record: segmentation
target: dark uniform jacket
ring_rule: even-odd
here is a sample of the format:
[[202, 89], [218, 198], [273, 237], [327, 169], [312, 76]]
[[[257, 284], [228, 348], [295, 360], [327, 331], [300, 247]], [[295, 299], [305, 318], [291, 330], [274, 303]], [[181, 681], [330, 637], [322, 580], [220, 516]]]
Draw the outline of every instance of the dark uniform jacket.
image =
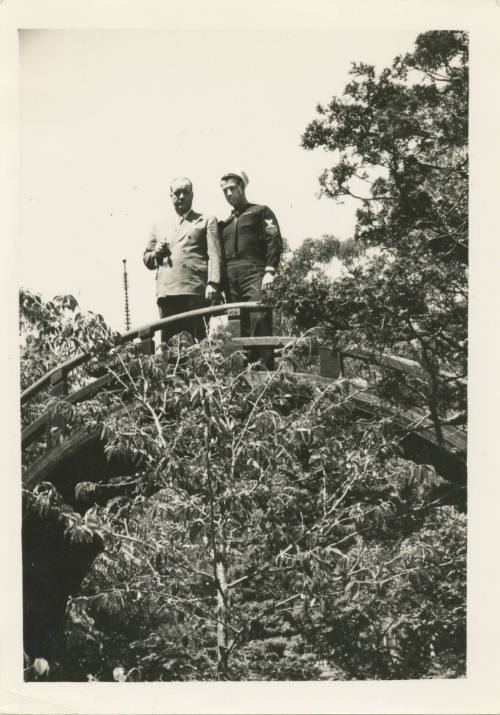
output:
[[249, 203], [239, 212], [233, 211], [230, 217], [220, 224], [225, 258], [229, 268], [232, 261], [236, 260], [249, 263], [263, 268], [267, 266], [277, 269], [282, 251], [282, 241], [279, 226], [275, 215], [267, 206]]
[[[191, 209], [185, 217], [159, 223], [154, 226], [142, 258], [147, 268], [156, 271], [156, 297], [164, 297], [172, 295], [204, 295], [207, 282], [220, 283], [222, 267], [222, 252], [216, 217], [201, 215]], [[156, 253], [156, 244], [164, 240], [168, 241], [170, 254], [158, 259]]]

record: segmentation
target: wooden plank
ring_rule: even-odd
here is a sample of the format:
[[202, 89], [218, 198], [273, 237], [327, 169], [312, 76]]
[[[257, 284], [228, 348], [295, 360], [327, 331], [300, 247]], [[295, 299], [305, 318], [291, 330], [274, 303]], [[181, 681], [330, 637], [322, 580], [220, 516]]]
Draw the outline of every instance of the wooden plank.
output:
[[[415, 409], [400, 409], [364, 389], [355, 390], [346, 394], [345, 397], [349, 396], [355, 407], [362, 410], [369, 416], [374, 416], [378, 414], [390, 417], [403, 429], [409, 429], [418, 433], [424, 439], [439, 448], [432, 420], [424, 417], [422, 412]], [[444, 425], [442, 429], [445, 442], [445, 448], [465, 462], [467, 447], [467, 433], [452, 426]], [[287, 373], [282, 374], [309, 384], [334, 387], [336, 381], [328, 377], [306, 373], [293, 372]], [[268, 373], [252, 372], [248, 377], [253, 380], [261, 382], [268, 379]], [[411, 425], [419, 425], [418, 429]]]
[[40, 482], [47, 478], [58, 464], [65, 459], [73, 455], [90, 444], [99, 440], [99, 431], [90, 432], [80, 431], [71, 436], [56, 447], [50, 450], [37, 460], [24, 472], [22, 477], [23, 487], [30, 489]]
[[409, 359], [398, 356], [363, 348], [341, 349], [342, 356], [350, 358], [364, 360], [408, 374], [412, 375], [427, 382], [430, 378], [429, 373], [422, 368], [417, 362]]
[[65, 369], [67, 373], [76, 367], [88, 361], [90, 356], [85, 353], [81, 353], [48, 371], [46, 374], [33, 383], [21, 393], [21, 404], [25, 403], [39, 392], [50, 384], [51, 376], [55, 374], [61, 369]]
[[307, 341], [307, 338], [299, 337], [277, 336], [260, 336], [256, 337], [244, 337], [232, 338], [231, 341], [235, 343], [239, 348], [247, 346], [250, 347], [273, 347], [277, 348], [282, 347], [291, 346], [295, 344], [299, 344]]
[[[65, 399], [70, 403], [75, 404], [82, 402], [94, 396], [104, 388], [112, 384], [113, 380], [112, 375], [108, 374], [97, 379], [75, 392], [69, 395]], [[44, 431], [48, 416], [46, 412], [21, 431], [21, 444], [24, 447], [40, 436]]]

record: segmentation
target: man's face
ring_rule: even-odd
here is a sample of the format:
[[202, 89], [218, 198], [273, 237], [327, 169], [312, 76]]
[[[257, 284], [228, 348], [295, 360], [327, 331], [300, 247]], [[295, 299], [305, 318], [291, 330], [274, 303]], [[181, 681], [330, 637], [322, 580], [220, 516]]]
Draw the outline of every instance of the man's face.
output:
[[221, 180], [221, 187], [226, 199], [230, 205], [237, 209], [244, 205], [246, 201], [244, 184], [236, 178], [230, 177], [226, 179]]
[[172, 185], [170, 194], [175, 210], [179, 215], [183, 215], [191, 209], [193, 198], [193, 192], [190, 184], [184, 181], [175, 181]]

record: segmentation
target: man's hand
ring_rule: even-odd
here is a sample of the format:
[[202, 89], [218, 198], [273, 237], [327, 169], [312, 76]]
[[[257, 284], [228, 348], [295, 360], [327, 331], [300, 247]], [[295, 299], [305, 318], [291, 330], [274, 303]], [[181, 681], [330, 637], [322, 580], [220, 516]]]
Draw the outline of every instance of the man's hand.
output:
[[206, 288], [205, 295], [205, 299], [210, 302], [214, 301], [218, 298], [219, 290], [214, 284], [210, 283], [209, 283]]
[[274, 273], [269, 271], [270, 272], [266, 271], [264, 274], [262, 281], [262, 289], [265, 290], [269, 288], [273, 282], [274, 280]]
[[156, 244], [155, 251], [155, 252], [158, 257], [164, 258], [163, 257], [171, 255], [171, 252], [167, 241], [166, 240], [162, 240]]

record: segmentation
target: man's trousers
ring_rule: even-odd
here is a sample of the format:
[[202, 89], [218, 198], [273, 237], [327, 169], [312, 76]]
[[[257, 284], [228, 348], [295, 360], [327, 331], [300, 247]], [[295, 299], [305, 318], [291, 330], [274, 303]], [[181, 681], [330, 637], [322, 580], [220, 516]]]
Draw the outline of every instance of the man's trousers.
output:
[[[264, 266], [255, 265], [246, 261], [232, 260], [227, 263], [226, 298], [228, 302], [260, 301], [262, 297], [262, 280], [264, 273]], [[241, 331], [243, 337], [272, 336], [272, 318], [270, 310], [261, 310], [259, 311], [242, 311]], [[250, 349], [250, 361], [255, 362], [259, 361], [269, 369], [273, 369], [273, 349], [261, 347]]]
[[[203, 296], [182, 294], [156, 298], [161, 318], [168, 317], [180, 313], [207, 307], [207, 302]], [[184, 331], [190, 333], [194, 339], [199, 341], [206, 337], [206, 325], [205, 321], [209, 321], [209, 316], [200, 316], [198, 317], [185, 318], [168, 324], [161, 330], [162, 338], [162, 342], [165, 343], [174, 336]]]

